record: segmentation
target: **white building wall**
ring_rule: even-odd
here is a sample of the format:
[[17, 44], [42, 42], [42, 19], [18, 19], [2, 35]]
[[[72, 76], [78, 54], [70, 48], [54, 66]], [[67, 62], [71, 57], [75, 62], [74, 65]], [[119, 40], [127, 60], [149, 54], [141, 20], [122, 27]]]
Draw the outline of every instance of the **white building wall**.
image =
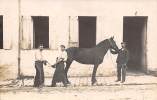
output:
[[0, 79], [3, 79], [5, 77], [13, 78], [17, 77], [17, 51], [18, 41], [17, 43], [18, 39], [18, 11], [17, 7], [18, 9], [18, 4], [16, 0], [0, 0], [0, 15], [4, 16], [3, 17], [3, 48], [5, 49], [0, 49], [0, 72], [4, 75], [0, 75], [1, 76]]
[[[26, 75], [34, 75], [35, 70], [33, 65], [34, 59], [33, 55], [35, 50], [32, 49], [33, 45], [33, 30], [32, 25], [33, 27], [31, 16], [49, 16], [49, 37], [50, 50], [45, 50], [44, 52], [47, 58], [51, 63], [55, 63], [56, 52], [58, 45], [63, 44], [68, 47], [70, 42], [75, 43], [71, 45], [78, 45], [78, 20], [77, 16], [97, 16], [97, 34], [96, 39], [97, 43], [109, 37], [114, 35], [118, 46], [120, 47], [120, 43], [123, 38], [123, 16], [135, 16], [135, 12], [137, 12], [137, 16], [148, 16], [147, 35], [147, 46], [148, 52], [147, 50], [148, 62], [148, 69], [155, 69], [157, 65], [156, 58], [157, 57], [155, 41], [157, 37], [156, 32], [157, 34], [157, 14], [154, 13], [157, 12], [157, 1], [155, 0], [144, 1], [140, 0], [138, 1], [134, 0], [129, 2], [121, 0], [117, 1], [110, 1], [108, 0], [104, 1], [100, 0], [100, 1], [95, 0], [89, 1], [88, 0], [84, 1], [80, 0], [76, 1], [68, 0], [67, 1], [61, 0], [55, 1], [57, 0], [21, 0], [21, 14], [24, 18], [23, 27], [23, 40], [22, 44], [24, 49], [30, 49], [28, 50], [22, 50], [22, 60], [21, 64], [22, 72]], [[12, 4], [8, 4], [9, 0], [0, 0], [0, 15], [4, 15], [4, 43], [6, 48], [14, 47], [8, 51], [4, 50], [0, 50], [0, 54], [4, 59], [0, 59], [0, 63], [8, 63], [13, 62], [12, 66], [17, 64], [17, 53], [13, 53], [12, 50], [16, 51], [17, 47], [18, 27], [18, 18], [17, 1], [15, 0], [12, 1]], [[115, 71], [116, 67], [115, 68], [116, 63], [115, 62], [116, 56], [109, 53], [105, 57], [103, 62], [98, 69], [98, 74], [104, 74], [109, 73]], [[94, 68], [88, 65], [84, 65], [74, 62], [71, 67], [70, 71], [70, 75], [73, 74], [80, 74], [82, 75], [91, 73], [91, 69]], [[46, 75], [52, 75], [52, 69], [45, 66], [45, 71]], [[8, 60], [12, 52], [12, 57], [14, 57], [13, 61]], [[4, 56], [4, 52], [6, 53]], [[70, 33], [70, 38], [69, 36]]]

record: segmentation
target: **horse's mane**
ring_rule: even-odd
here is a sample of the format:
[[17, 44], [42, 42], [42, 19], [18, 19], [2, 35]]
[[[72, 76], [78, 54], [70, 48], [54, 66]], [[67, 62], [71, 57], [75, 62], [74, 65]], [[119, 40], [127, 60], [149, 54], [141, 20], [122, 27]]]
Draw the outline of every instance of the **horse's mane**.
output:
[[109, 40], [107, 39], [106, 39], [102, 41], [96, 45], [96, 47], [103, 46], [105, 43], [109, 43], [107, 41]]

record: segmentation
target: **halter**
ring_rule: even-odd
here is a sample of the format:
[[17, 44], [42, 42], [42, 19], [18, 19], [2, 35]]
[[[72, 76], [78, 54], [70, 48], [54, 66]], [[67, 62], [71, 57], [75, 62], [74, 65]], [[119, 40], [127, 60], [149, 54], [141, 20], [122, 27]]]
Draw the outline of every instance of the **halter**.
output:
[[112, 45], [112, 48], [116, 49], [110, 39], [108, 39], [108, 40], [110, 44], [111, 47]]

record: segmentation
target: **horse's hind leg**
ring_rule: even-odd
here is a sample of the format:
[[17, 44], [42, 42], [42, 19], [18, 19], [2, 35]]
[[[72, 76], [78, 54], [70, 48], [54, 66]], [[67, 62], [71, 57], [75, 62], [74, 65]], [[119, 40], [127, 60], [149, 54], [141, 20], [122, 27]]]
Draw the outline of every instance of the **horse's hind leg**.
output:
[[65, 75], [67, 83], [68, 84], [70, 84], [70, 80], [69, 82], [67, 75], [69, 69], [72, 62], [73, 61], [67, 60], [65, 70]]
[[97, 82], [96, 78], [96, 74], [98, 66], [98, 64], [96, 64], [95, 66], [94, 64], [93, 74], [92, 72], [92, 77], [91, 82], [92, 80], [92, 85], [95, 85], [93, 84]]

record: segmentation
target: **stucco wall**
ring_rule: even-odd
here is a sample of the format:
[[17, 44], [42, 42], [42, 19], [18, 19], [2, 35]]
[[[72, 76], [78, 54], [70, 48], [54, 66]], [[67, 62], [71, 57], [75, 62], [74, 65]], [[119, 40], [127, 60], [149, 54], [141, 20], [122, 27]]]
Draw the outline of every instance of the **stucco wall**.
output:
[[[61, 0], [55, 1], [57, 0], [21, 0], [21, 14], [23, 17], [23, 35], [25, 40], [23, 40], [22, 45], [24, 49], [30, 49], [28, 50], [22, 50], [22, 56], [21, 66], [22, 72], [26, 75], [34, 75], [35, 72], [33, 64], [34, 58], [33, 54], [35, 50], [32, 50], [32, 34], [33, 32], [31, 16], [49, 16], [49, 20], [50, 48], [52, 50], [44, 50], [45, 54], [48, 60], [53, 63], [55, 61], [56, 53], [57, 46], [60, 44], [64, 44], [68, 47], [69, 37], [70, 33], [72, 43], [73, 42], [78, 42], [78, 23], [77, 16], [97, 16], [97, 32], [96, 39], [97, 43], [111, 36], [115, 35], [115, 40], [119, 47], [123, 37], [123, 16], [135, 16], [135, 12], [137, 12], [137, 16], [148, 16], [147, 31], [147, 43], [148, 69], [155, 69], [157, 65], [156, 58], [157, 57], [155, 41], [157, 37], [156, 32], [157, 34], [157, 14], [154, 12], [157, 12], [157, 1], [155, 0], [144, 1], [142, 0], [137, 1], [135, 0], [129, 2], [121, 0], [116, 1], [112, 1], [106, 0], [107, 1], [99, 0], [101, 1], [94, 0], [90, 1], [86, 0], [87, 1], [79, 0], [69, 0], [65, 1]], [[10, 50], [0, 50], [0, 64], [2, 65], [7, 64], [11, 64], [9, 68], [11, 76], [16, 76], [17, 72], [17, 52], [18, 42], [17, 44], [18, 36], [18, 8], [17, 10], [18, 5], [17, 0], [0, 0], [0, 15], [3, 15], [4, 19], [4, 48], [8, 49]], [[108, 52], [105, 57], [103, 62], [98, 69], [98, 74], [104, 74], [108, 72], [114, 72], [116, 67], [115, 68], [116, 63], [115, 62], [116, 56], [111, 55]], [[79, 74], [83, 75], [86, 74], [90, 74], [93, 67], [89, 67], [89, 65], [84, 65], [74, 62], [71, 67], [70, 71], [70, 75], [75, 74]], [[51, 68], [45, 67], [46, 75], [51, 75], [53, 71]], [[70, 23], [70, 30], [69, 27], [69, 21]], [[16, 71], [12, 71], [13, 68]], [[71, 15], [70, 20], [68, 19]]]
[[13, 78], [17, 77], [17, 54], [18, 38], [18, 8], [17, 10], [18, 6], [17, 0], [0, 0], [0, 15], [4, 16], [3, 17], [3, 48], [5, 49], [0, 49], [0, 77], [1, 75], [0, 79], [2, 78], [3, 80], [6, 76], [6, 78]]

